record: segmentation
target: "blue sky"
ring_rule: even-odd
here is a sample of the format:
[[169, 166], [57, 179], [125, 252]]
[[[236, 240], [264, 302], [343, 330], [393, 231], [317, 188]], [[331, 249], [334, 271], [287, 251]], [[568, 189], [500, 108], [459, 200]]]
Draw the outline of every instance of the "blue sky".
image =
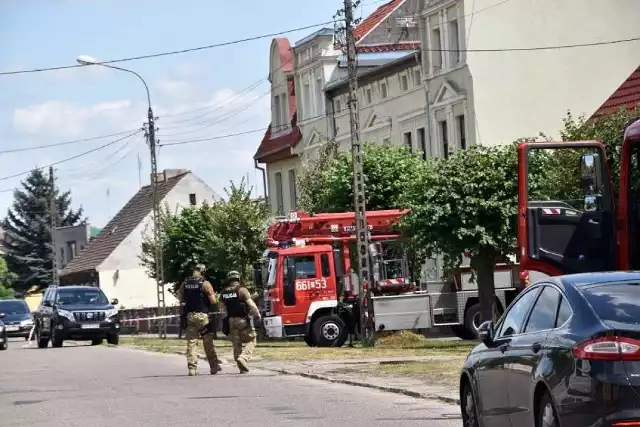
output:
[[[3, 0], [0, 4], [0, 38], [3, 48], [0, 57], [0, 71], [74, 64], [78, 55], [88, 55], [105, 60], [201, 46], [330, 21], [342, 0], [307, 1], [302, 8], [300, 0], [250, 0], [246, 2], [228, 2], [207, 0], [90, 0]], [[186, 54], [116, 64], [140, 73], [149, 84], [158, 122], [160, 144], [229, 134], [267, 127], [269, 120], [269, 86], [266, 80], [250, 91], [241, 92], [268, 74], [270, 38]], [[141, 126], [146, 114], [146, 97], [143, 86], [133, 75], [99, 67], [82, 67], [65, 70], [17, 75], [0, 76], [0, 133], [2, 137], [0, 151], [55, 143], [136, 129]], [[144, 186], [149, 180], [149, 154], [140, 134], [103, 149], [56, 166], [59, 187], [71, 190], [75, 206], [83, 206], [92, 225], [103, 226], [139, 188], [139, 174]], [[262, 184], [254, 169], [252, 156], [261, 138], [262, 132], [225, 139], [159, 148], [159, 168], [189, 168], [221, 194], [230, 180], [238, 181], [245, 175], [261, 194]], [[119, 138], [112, 137], [53, 148], [13, 153], [0, 154], [0, 210], [2, 217], [13, 201], [12, 191], [25, 176], [8, 179], [3, 178], [80, 154]], [[355, 16], [365, 16], [385, 1], [365, 0]], [[286, 35], [293, 43], [317, 29], [311, 29]], [[138, 155], [142, 166], [139, 172]]]

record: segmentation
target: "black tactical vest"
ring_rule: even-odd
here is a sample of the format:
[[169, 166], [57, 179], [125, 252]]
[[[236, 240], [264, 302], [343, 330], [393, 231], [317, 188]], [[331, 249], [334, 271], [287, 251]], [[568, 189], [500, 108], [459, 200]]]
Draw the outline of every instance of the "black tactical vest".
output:
[[195, 312], [204, 313], [208, 313], [210, 302], [208, 297], [203, 291], [204, 279], [201, 277], [189, 277], [184, 283], [183, 295], [185, 303], [185, 312], [188, 313]]
[[222, 301], [224, 302], [228, 317], [237, 317], [242, 318], [247, 317], [249, 313], [248, 306], [245, 301], [241, 300], [239, 293], [240, 287], [234, 287], [232, 288], [226, 288], [222, 293]]

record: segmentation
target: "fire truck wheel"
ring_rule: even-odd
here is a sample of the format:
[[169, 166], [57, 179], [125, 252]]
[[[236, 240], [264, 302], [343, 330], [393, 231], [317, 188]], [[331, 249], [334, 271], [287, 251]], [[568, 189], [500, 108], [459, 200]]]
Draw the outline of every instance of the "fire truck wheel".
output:
[[464, 324], [465, 328], [470, 335], [472, 335], [471, 339], [475, 339], [477, 337], [479, 324], [480, 324], [481, 316], [480, 304], [475, 304], [470, 307], [465, 314], [465, 320]]
[[316, 346], [314, 342], [311, 334], [307, 334], [309, 335], [305, 335], [304, 338], [305, 343], [310, 347], [314, 347]]
[[313, 340], [318, 347], [342, 347], [344, 344], [348, 336], [346, 326], [343, 320], [338, 315], [327, 315], [317, 319], [312, 326]]

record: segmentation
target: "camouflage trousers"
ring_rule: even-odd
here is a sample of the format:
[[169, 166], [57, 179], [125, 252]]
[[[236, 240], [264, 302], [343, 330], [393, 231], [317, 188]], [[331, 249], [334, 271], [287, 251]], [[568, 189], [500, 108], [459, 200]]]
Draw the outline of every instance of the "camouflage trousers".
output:
[[[205, 313], [189, 313], [187, 316], [186, 336], [187, 342], [187, 349], [186, 353], [188, 368], [190, 372], [195, 371], [197, 367], [198, 360], [196, 352], [198, 341], [201, 337], [199, 331], [209, 323], [209, 316]], [[217, 355], [214, 342], [214, 338], [212, 333], [208, 333], [202, 337], [204, 351], [206, 356], [212, 373], [215, 373], [220, 370], [220, 361]]]
[[245, 363], [249, 361], [257, 344], [256, 333], [252, 325], [247, 318], [231, 317], [229, 319], [229, 338], [232, 343], [234, 360], [237, 362], [240, 358]]

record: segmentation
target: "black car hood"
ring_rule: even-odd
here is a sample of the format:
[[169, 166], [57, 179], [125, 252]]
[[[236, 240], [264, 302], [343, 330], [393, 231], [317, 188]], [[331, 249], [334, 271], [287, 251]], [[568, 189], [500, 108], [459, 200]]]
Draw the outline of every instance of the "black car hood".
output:
[[63, 310], [72, 311], [99, 311], [108, 310], [114, 308], [114, 306], [109, 304], [109, 305], [88, 304], [84, 305], [70, 304], [66, 304], [64, 305], [60, 305], [56, 308]]

